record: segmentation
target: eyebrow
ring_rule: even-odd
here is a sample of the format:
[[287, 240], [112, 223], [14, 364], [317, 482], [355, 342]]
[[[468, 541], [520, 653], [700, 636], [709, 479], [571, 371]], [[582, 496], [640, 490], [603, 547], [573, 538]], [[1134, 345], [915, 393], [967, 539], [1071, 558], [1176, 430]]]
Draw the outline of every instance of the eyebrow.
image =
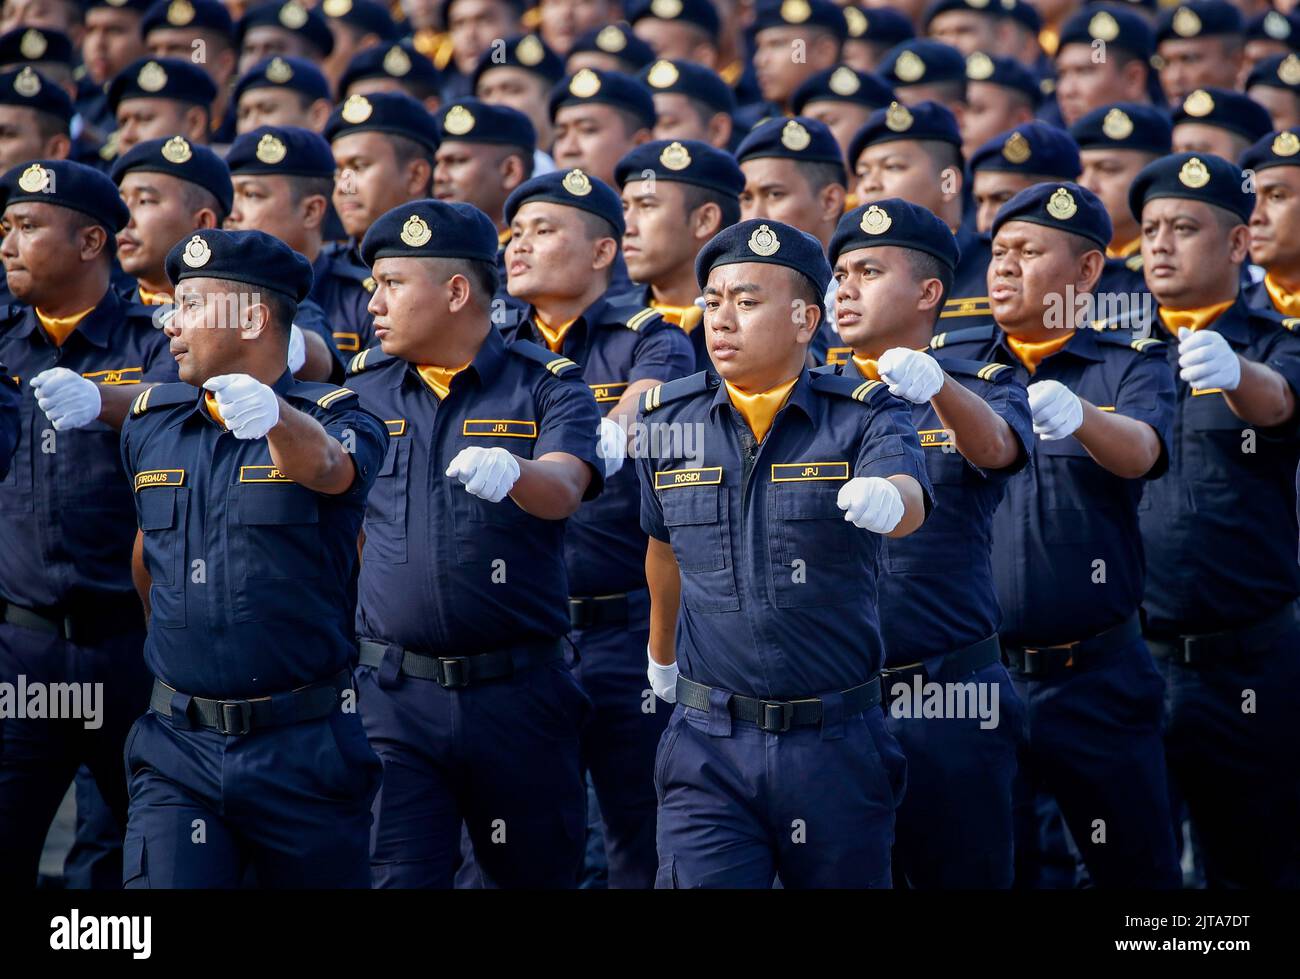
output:
[[[728, 291], [733, 294], [740, 293], [746, 293], [763, 292], [762, 287], [754, 283], [739, 283], [730, 287]], [[704, 290], [704, 294], [709, 295], [722, 295], [723, 291], [711, 286], [706, 286]]]

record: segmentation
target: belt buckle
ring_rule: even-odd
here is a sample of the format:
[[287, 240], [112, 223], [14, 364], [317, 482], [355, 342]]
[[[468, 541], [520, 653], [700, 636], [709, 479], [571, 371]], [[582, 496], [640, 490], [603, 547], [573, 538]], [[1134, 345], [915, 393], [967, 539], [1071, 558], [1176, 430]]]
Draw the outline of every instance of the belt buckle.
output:
[[760, 701], [761, 713], [758, 725], [760, 729], [767, 733], [783, 733], [789, 731], [792, 726], [794, 710], [793, 704], [786, 702]]
[[[218, 727], [219, 733], [229, 736], [236, 735], [248, 735], [251, 731], [251, 704], [245, 700], [238, 701], [219, 701], [218, 706], [220, 713]], [[238, 728], [232, 727], [232, 719], [238, 723]]]
[[444, 689], [460, 689], [466, 687], [469, 682], [468, 660], [463, 657], [438, 657], [438, 676], [437, 681]]
[[590, 600], [576, 600], [571, 598], [568, 603], [569, 617], [571, 628], [576, 629], [584, 629], [589, 627], [593, 618], [593, 609]]
[[[1023, 647], [1024, 661], [1021, 671], [1027, 676], [1045, 674], [1050, 672], [1046, 667], [1038, 668], [1038, 658], [1040, 654], [1055, 650], [1071, 650], [1062, 668], [1071, 668], [1074, 664], [1073, 654], [1072, 650], [1079, 645], [1080, 641], [1039, 647]], [[1033, 663], [1035, 668], [1030, 668]]]

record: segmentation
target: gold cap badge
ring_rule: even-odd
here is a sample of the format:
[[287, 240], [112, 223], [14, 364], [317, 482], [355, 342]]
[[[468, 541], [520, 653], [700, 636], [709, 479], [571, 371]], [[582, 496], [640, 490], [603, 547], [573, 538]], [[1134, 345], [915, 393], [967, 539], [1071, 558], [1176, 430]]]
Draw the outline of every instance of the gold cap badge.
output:
[[1300, 152], [1300, 138], [1290, 131], [1282, 131], [1275, 137], [1270, 148], [1275, 156], [1290, 157]]
[[185, 26], [192, 22], [196, 12], [189, 0], [174, 0], [167, 8], [166, 19], [171, 26]]
[[1284, 16], [1275, 10], [1269, 10], [1265, 15], [1262, 25], [1265, 33], [1270, 37], [1277, 40], [1284, 40], [1290, 37], [1292, 29], [1290, 24]]
[[610, 53], [617, 53], [623, 50], [627, 44], [627, 39], [617, 26], [611, 24], [601, 29], [596, 38], [596, 45], [603, 51]]
[[670, 61], [660, 60], [655, 63], [647, 74], [647, 81], [651, 87], [663, 89], [674, 85], [679, 77], [679, 71]]
[[853, 96], [861, 87], [861, 83], [854, 71], [846, 66], [840, 66], [833, 72], [828, 81], [828, 87], [835, 94], [844, 97]]
[[19, 47], [20, 52], [25, 59], [32, 60], [38, 60], [44, 55], [48, 47], [48, 41], [42, 33], [34, 29], [28, 29], [22, 36]]
[[192, 236], [182, 252], [182, 261], [191, 268], [200, 268], [207, 264], [211, 257], [211, 250], [207, 242], [198, 234]]
[[888, 231], [892, 225], [892, 217], [882, 208], [877, 205], [872, 205], [864, 213], [860, 222], [860, 228], [869, 235], [879, 235]]
[[811, 14], [811, 8], [806, 0], [784, 0], [780, 9], [780, 14], [785, 23], [800, 24], [807, 21]]
[[1276, 76], [1287, 85], [1295, 85], [1300, 84], [1300, 57], [1293, 53], [1286, 56], [1278, 67]]
[[1200, 189], [1207, 185], [1210, 179], [1210, 174], [1208, 169], [1198, 157], [1192, 157], [1184, 163], [1179, 173], [1179, 181], [1190, 189]]
[[975, 52], [967, 57], [966, 68], [967, 78], [971, 80], [984, 80], [989, 78], [993, 75], [995, 68], [993, 61], [988, 55], [982, 52]]
[[1070, 220], [1078, 211], [1077, 205], [1073, 197], [1066, 188], [1060, 187], [1052, 194], [1046, 206], [1046, 210], [1051, 217], [1061, 221]]
[[284, 143], [271, 133], [266, 133], [260, 139], [255, 152], [256, 158], [261, 162], [268, 165], [276, 165], [283, 161], [288, 152]]
[[326, 15], [332, 17], [340, 17], [344, 16], [350, 12], [352, 8], [352, 0], [325, 0], [321, 7]]
[[1186, 97], [1182, 106], [1183, 111], [1188, 115], [1195, 117], [1203, 117], [1211, 113], [1215, 109], [1215, 104], [1211, 95], [1203, 89], [1197, 89]]
[[887, 128], [894, 132], [904, 132], [910, 129], [914, 121], [914, 117], [906, 107], [897, 102], [892, 102], [886, 113], [885, 121]]
[[679, 16], [684, 8], [681, 0], [653, 0], [650, 7], [651, 12], [656, 18], [665, 19], [673, 19]]
[[280, 57], [275, 57], [266, 68], [265, 75], [268, 80], [276, 84], [283, 84], [289, 81], [293, 76], [293, 71], [291, 66]]
[[16, 93], [26, 98], [31, 98], [40, 92], [42, 86], [39, 75], [28, 66], [24, 66], [14, 79], [13, 88]]
[[306, 9], [293, 0], [280, 7], [278, 18], [281, 25], [290, 30], [299, 30], [306, 24], [308, 17]]
[[797, 152], [807, 148], [811, 141], [810, 135], [805, 127], [797, 121], [792, 119], [786, 123], [782, 130], [781, 137], [781, 142], [787, 149]]
[[1089, 22], [1088, 29], [1089, 33], [1092, 38], [1109, 42], [1115, 40], [1119, 35], [1120, 31], [1119, 24], [1109, 12], [1101, 11], [1094, 15]]
[[19, 188], [27, 193], [36, 193], [44, 191], [50, 183], [50, 172], [46, 170], [39, 164], [32, 164], [23, 171], [18, 181]]
[[748, 241], [748, 246], [752, 252], [762, 257], [768, 257], [776, 253], [780, 247], [780, 242], [776, 235], [766, 224], [761, 224], [751, 235]]
[[1122, 110], [1118, 108], [1113, 108], [1108, 111], [1103, 120], [1102, 127], [1103, 134], [1113, 140], [1121, 140], [1126, 139], [1134, 132], [1134, 125], [1130, 117]]
[[423, 247], [431, 238], [431, 230], [427, 223], [418, 215], [411, 215], [404, 224], [400, 236], [403, 243], [414, 248]]
[[1014, 165], [1021, 165], [1030, 159], [1032, 152], [1029, 142], [1020, 132], [1013, 132], [1005, 141], [1001, 151], [1004, 158]]
[[137, 85], [143, 91], [153, 93], [160, 91], [167, 85], [168, 77], [161, 65], [154, 61], [150, 61], [142, 67], [137, 76]]
[[189, 143], [183, 137], [175, 136], [166, 141], [161, 148], [161, 154], [166, 161], [177, 165], [186, 163], [194, 156]]
[[682, 143], [674, 141], [662, 150], [658, 161], [667, 169], [673, 171], [685, 170], [690, 166], [692, 159], [687, 149]]
[[589, 98], [600, 92], [601, 84], [600, 78], [590, 69], [584, 68], [575, 74], [569, 85], [569, 93], [579, 98]]
[[926, 66], [923, 60], [915, 53], [909, 50], [901, 53], [894, 65], [894, 74], [904, 83], [913, 83], [919, 81], [925, 74]]
[[1172, 18], [1171, 25], [1175, 33], [1184, 38], [1189, 38], [1198, 35], [1202, 28], [1202, 23], [1198, 15], [1188, 7], [1180, 7]]
[[575, 168], [567, 173], [562, 180], [561, 185], [566, 191], [575, 196], [582, 197], [591, 193], [592, 185], [588, 176], [581, 169]]
[[861, 37], [868, 29], [868, 18], [861, 10], [853, 6], [843, 7], [843, 11], [848, 27], [848, 32], [851, 37]]
[[346, 101], [341, 111], [341, 116], [344, 121], [354, 125], [362, 123], [369, 119], [373, 111], [373, 106], [364, 95], [352, 95]]
[[447, 133], [454, 136], [464, 135], [472, 130], [476, 121], [472, 113], [462, 105], [456, 105], [451, 107], [444, 118], [443, 125], [443, 130]]
[[540, 40], [534, 35], [530, 35], [524, 37], [517, 45], [515, 55], [520, 64], [529, 67], [535, 66], [541, 62], [545, 56], [545, 49]]
[[384, 70], [390, 77], [403, 77], [409, 73], [412, 67], [412, 62], [406, 50], [399, 45], [393, 45], [385, 55], [382, 64]]

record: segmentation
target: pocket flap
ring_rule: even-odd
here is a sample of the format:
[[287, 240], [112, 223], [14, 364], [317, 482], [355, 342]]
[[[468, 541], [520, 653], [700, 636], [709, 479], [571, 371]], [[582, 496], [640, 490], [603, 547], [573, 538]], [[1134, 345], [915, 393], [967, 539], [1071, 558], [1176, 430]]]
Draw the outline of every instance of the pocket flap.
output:
[[137, 502], [141, 529], [147, 531], [169, 529], [175, 525], [175, 500], [176, 490], [164, 487], [150, 487], [138, 493]]

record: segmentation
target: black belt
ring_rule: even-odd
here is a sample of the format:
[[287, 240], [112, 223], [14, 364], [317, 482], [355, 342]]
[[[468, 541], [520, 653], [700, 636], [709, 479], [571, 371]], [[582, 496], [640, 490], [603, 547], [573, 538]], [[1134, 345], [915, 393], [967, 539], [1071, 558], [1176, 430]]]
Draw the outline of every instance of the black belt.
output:
[[[350, 672], [345, 670], [328, 680], [296, 689], [284, 696], [223, 700], [191, 696], [186, 716], [197, 725], [227, 735], [245, 735], [254, 730], [317, 719], [328, 715], [340, 704], [340, 691], [352, 688]], [[154, 712], [169, 718], [173, 716], [172, 699], [178, 691], [155, 677], [150, 705]]]
[[1255, 624], [1237, 629], [1196, 635], [1183, 635], [1170, 639], [1148, 638], [1148, 645], [1154, 657], [1167, 658], [1184, 665], [1198, 665], [1224, 658], [1248, 653], [1253, 646], [1265, 644], [1283, 633], [1296, 623], [1296, 603], [1290, 602]]
[[899, 667], [883, 669], [881, 675], [884, 698], [887, 704], [890, 699], [889, 690], [893, 682], [920, 673], [923, 680], [933, 680], [937, 682], [949, 682], [961, 679], [980, 669], [1000, 661], [1001, 648], [998, 635], [994, 634], [978, 642], [949, 652], [944, 655], [935, 674], [931, 675], [920, 662]]
[[1141, 636], [1139, 616], [1135, 613], [1122, 622], [1090, 638], [1069, 643], [1035, 647], [1002, 645], [1003, 658], [1008, 668], [1026, 677], [1041, 678], [1053, 675], [1068, 669], [1077, 669], [1086, 665], [1086, 657], [1114, 648], [1117, 644], [1134, 640]]
[[145, 626], [143, 612], [134, 596], [124, 593], [120, 600], [92, 604], [96, 607], [83, 607], [73, 614], [58, 608], [35, 609], [25, 607], [0, 599], [4, 622], [27, 630], [55, 635], [80, 645], [93, 645], [103, 640], [134, 630], [143, 630]]
[[[564, 659], [560, 640], [547, 640], [535, 644], [505, 651], [489, 652], [466, 656], [438, 656], [402, 649], [400, 673], [414, 678], [435, 681], [447, 689], [460, 689], [475, 683], [505, 678], [529, 668]], [[359, 663], [366, 666], [381, 667], [389, 644], [363, 639], [359, 643]]]
[[[769, 733], [783, 733], [795, 726], [815, 726], [821, 724], [823, 716], [823, 702], [819, 697], [787, 701], [765, 700], [731, 693], [728, 703], [729, 713], [736, 719], [757, 724], [760, 729]], [[865, 683], [843, 691], [843, 715], [848, 716], [861, 712], [879, 704], [881, 700], [880, 676], [876, 676]], [[677, 702], [691, 708], [706, 712], [711, 709], [710, 694], [713, 688], [678, 675], [676, 688]]]
[[628, 594], [623, 594], [589, 597], [569, 597], [568, 602], [570, 624], [572, 629], [585, 629], [606, 625], [626, 625], [629, 619], [628, 608]]

